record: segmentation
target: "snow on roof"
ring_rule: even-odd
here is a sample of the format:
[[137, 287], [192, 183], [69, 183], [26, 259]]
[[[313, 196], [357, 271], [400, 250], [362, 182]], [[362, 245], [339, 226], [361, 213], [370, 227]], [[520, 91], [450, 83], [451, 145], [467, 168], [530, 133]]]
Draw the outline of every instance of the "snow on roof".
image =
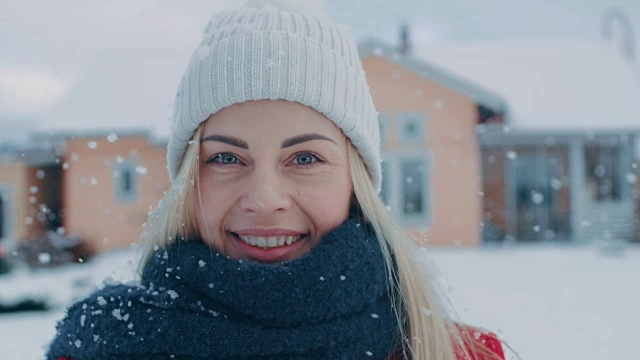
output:
[[367, 56], [373, 56], [382, 57], [388, 60], [405, 67], [420, 75], [461, 94], [485, 106], [489, 107], [494, 111], [504, 113], [508, 113], [508, 105], [503, 97], [456, 74], [441, 68], [410, 55], [400, 54], [395, 49], [381, 41], [371, 38], [359, 42], [358, 49], [360, 58], [364, 60]]
[[566, 40], [501, 42], [462, 44], [431, 44], [415, 47], [415, 55], [428, 62], [490, 89], [504, 96], [509, 104], [510, 122], [515, 129], [560, 130], [593, 129], [640, 129], [640, 71], [638, 65], [627, 61], [613, 44], [600, 41]]
[[56, 132], [63, 131], [109, 131], [115, 129], [149, 130], [156, 137], [168, 137], [173, 100], [180, 80], [189, 60], [189, 55], [183, 52], [147, 51], [118, 51], [99, 54], [94, 62], [61, 102], [52, 110], [41, 118], [39, 130]]

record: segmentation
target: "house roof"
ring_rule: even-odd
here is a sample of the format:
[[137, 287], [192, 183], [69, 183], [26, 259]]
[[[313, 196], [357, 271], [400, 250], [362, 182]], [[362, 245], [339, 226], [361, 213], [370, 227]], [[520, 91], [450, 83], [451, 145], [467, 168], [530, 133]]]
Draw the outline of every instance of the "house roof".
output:
[[57, 155], [55, 149], [49, 148], [45, 146], [22, 146], [7, 145], [3, 146], [0, 146], [0, 165], [7, 164], [24, 163], [33, 166], [42, 166], [53, 165], [57, 163]]
[[463, 95], [478, 103], [504, 115], [506, 123], [509, 119], [509, 113], [508, 102], [504, 97], [472, 80], [461, 76], [455, 72], [442, 67], [416, 56], [399, 54], [394, 48], [383, 42], [375, 39], [369, 39], [359, 42], [358, 46], [360, 58], [364, 60], [367, 56], [378, 56], [400, 65], [422, 76]]
[[621, 51], [613, 44], [602, 41], [566, 40], [501, 42], [463, 44], [433, 44], [416, 47], [417, 56], [446, 70], [501, 94], [509, 104], [511, 125], [515, 130], [555, 130], [640, 129], [640, 67], [626, 60]]
[[146, 130], [158, 137], [168, 137], [175, 92], [188, 61], [188, 56], [180, 52], [159, 51], [155, 52], [128, 50], [102, 53], [97, 56], [94, 63], [85, 71], [84, 75], [73, 87], [65, 98], [51, 111], [42, 117], [39, 130], [45, 132], [62, 133], [70, 131], [78, 133], [86, 132], [91, 133], [116, 129], [136, 132]]

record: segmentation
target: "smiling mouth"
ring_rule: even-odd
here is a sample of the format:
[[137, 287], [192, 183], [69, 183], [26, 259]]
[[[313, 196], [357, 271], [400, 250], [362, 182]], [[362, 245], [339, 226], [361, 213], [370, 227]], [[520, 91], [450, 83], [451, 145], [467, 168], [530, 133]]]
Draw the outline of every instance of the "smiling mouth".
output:
[[243, 235], [232, 233], [235, 238], [249, 245], [266, 250], [267, 249], [282, 247], [288, 246], [303, 238], [307, 236], [306, 234], [299, 235], [279, 236], [265, 236]]

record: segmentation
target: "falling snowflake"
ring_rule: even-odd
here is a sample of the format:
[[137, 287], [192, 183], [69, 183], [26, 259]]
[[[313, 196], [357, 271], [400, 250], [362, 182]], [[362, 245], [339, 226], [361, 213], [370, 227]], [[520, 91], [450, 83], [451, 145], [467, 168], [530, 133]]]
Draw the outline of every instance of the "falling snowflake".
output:
[[117, 141], [118, 140], [118, 136], [117, 134], [112, 132], [113, 133], [108, 134], [106, 138], [110, 143], [113, 143]]
[[40, 253], [38, 256], [38, 262], [42, 264], [47, 264], [51, 262], [51, 255], [48, 253]]

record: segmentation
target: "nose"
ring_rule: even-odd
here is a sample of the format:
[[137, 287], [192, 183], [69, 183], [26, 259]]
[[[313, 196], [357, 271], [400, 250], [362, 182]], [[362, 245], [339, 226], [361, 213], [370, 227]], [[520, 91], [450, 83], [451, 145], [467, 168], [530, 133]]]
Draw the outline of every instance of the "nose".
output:
[[280, 212], [288, 210], [291, 206], [291, 201], [286, 187], [280, 175], [276, 171], [260, 170], [251, 174], [245, 192], [240, 201], [240, 206], [242, 211], [252, 213], [259, 215], [269, 215], [276, 212]]

